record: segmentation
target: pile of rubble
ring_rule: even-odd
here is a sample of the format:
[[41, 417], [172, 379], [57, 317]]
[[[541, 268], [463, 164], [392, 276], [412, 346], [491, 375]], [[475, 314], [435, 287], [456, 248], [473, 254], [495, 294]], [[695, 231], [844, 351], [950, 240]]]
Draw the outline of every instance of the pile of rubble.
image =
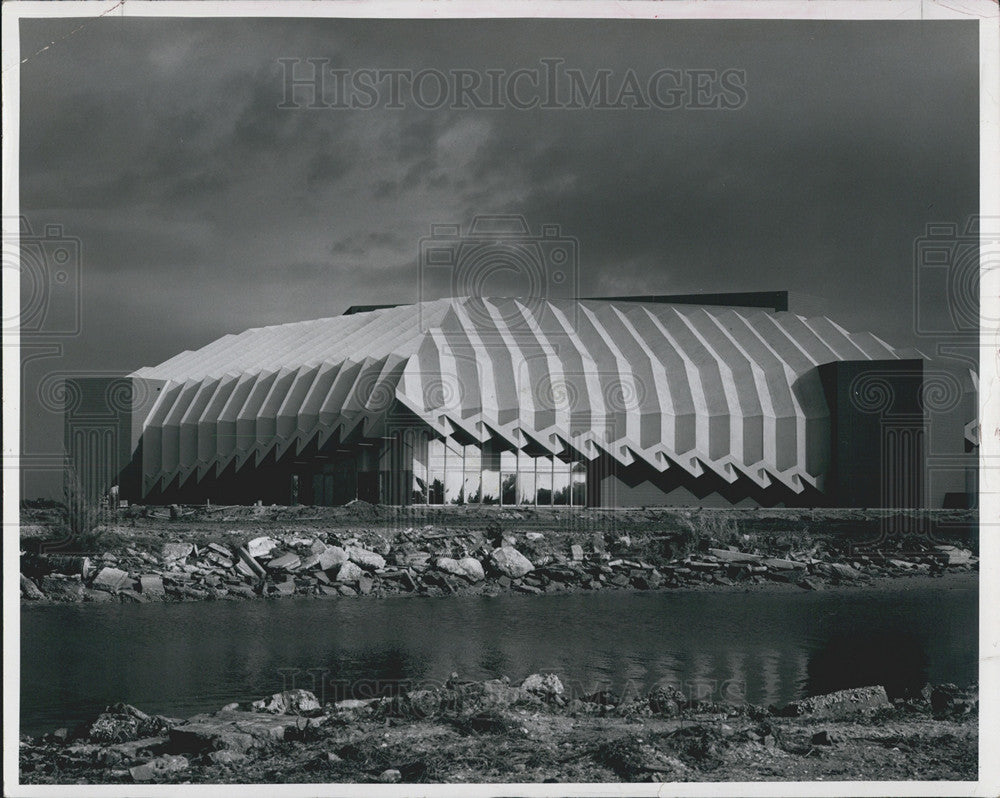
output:
[[[516, 781], [526, 773], [517, 764], [534, 758], [546, 775], [570, 761], [588, 760], [587, 780], [651, 781], [666, 778], [690, 780], [723, 766], [787, 765], [793, 775], [801, 763], [830, 759], [838, 750], [844, 762], [860, 761], [875, 776], [868, 759], [887, 747], [909, 751], [924, 740], [929, 749], [960, 734], [964, 743], [955, 747], [974, 771], [978, 693], [975, 686], [964, 691], [951, 684], [927, 686], [919, 699], [891, 701], [881, 685], [853, 688], [800, 700], [781, 708], [696, 700], [675, 687], [657, 685], [647, 693], [575, 695], [555, 674], [531, 674], [518, 685], [505, 677], [480, 682], [459, 680], [456, 673], [442, 686], [382, 697], [322, 702], [313, 692], [295, 688], [243, 705], [236, 703], [183, 720], [148, 714], [126, 703], [109, 706], [97, 718], [35, 738], [21, 737], [20, 758], [21, 777], [29, 783], [151, 783], [324, 781], [382, 783], [439, 781], [454, 774], [473, 743], [473, 759], [499, 763], [493, 780]], [[951, 774], [939, 768], [921, 778]], [[559, 716], [573, 718], [573, 724], [558, 723]], [[843, 762], [833, 772], [843, 776]]]
[[301, 596], [388, 595], [406, 593], [445, 595], [456, 593], [516, 591], [526, 593], [613, 589], [651, 590], [714, 585], [752, 585], [768, 581], [791, 583], [809, 590], [822, 589], [825, 584], [858, 583], [876, 577], [978, 569], [978, 559], [968, 550], [942, 544], [924, 551], [889, 556], [878, 552], [840, 556], [814, 550], [785, 553], [780, 557], [728, 548], [711, 548], [680, 558], [610, 555], [596, 535], [590, 552], [573, 542], [564, 553], [543, 544], [544, 533], [528, 532], [521, 543], [511, 535], [491, 544], [479, 535], [442, 542], [447, 535], [405, 532], [393, 542], [380, 537], [368, 542], [331, 533], [289, 533], [247, 538], [236, 530], [227, 543], [166, 542], [157, 553], [130, 548], [95, 558], [22, 554], [21, 590], [24, 600], [79, 601], [143, 601]]

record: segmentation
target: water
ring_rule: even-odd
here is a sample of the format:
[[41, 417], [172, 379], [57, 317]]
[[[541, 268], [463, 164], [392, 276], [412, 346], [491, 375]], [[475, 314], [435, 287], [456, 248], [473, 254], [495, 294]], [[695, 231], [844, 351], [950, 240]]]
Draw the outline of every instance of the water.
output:
[[514, 681], [540, 669], [558, 673], [570, 690], [588, 691], [600, 688], [643, 690], [662, 681], [718, 698], [768, 704], [852, 686], [881, 683], [895, 696], [919, 689], [926, 681], [968, 684], [977, 679], [977, 590], [974, 582], [965, 587], [934, 585], [886, 590], [733, 593], [725, 592], [589, 593], [535, 597], [526, 596], [265, 601], [29, 607], [22, 610], [21, 731], [34, 735], [91, 717], [110, 703], [123, 700], [149, 712], [182, 718], [235, 701], [250, 701], [292, 685], [306, 687], [328, 699], [366, 693], [403, 680], [412, 686], [441, 683], [453, 670], [469, 680], [509, 675]]

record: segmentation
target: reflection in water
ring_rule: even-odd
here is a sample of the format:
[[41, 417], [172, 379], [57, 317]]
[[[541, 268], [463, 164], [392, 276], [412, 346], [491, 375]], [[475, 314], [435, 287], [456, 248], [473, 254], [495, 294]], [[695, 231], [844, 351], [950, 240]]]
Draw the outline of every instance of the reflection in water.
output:
[[976, 679], [977, 596], [975, 591], [926, 587], [888, 592], [871, 590], [759, 593], [674, 592], [367, 600], [299, 600], [129, 605], [26, 607], [22, 612], [22, 728], [31, 735], [88, 717], [120, 699], [147, 711], [181, 717], [216, 709], [231, 701], [250, 701], [292, 685], [314, 690], [322, 700], [388, 694], [402, 687], [441, 685], [453, 671], [466, 680], [507, 676], [516, 681], [535, 671], [555, 671], [571, 693], [584, 694], [603, 689], [641, 693], [656, 684], [673, 684], [693, 696], [765, 704], [786, 702], [804, 694], [880, 682], [900, 696], [928, 681], [967, 684]]

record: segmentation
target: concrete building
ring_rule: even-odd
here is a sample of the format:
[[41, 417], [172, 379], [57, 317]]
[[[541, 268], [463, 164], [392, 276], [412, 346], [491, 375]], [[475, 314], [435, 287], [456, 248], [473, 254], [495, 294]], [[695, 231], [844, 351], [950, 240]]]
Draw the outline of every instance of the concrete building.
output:
[[67, 386], [67, 459], [90, 493], [119, 483], [122, 498], [150, 503], [294, 503], [330, 505], [357, 499], [394, 504], [801, 506], [930, 507], [968, 503], [975, 489], [976, 402], [973, 382], [937, 368], [916, 350], [897, 349], [870, 333], [851, 333], [825, 317], [804, 318], [788, 311], [786, 293], [607, 298], [572, 301], [454, 298], [408, 305], [353, 308], [341, 316], [246, 330], [116, 380], [82, 378]]

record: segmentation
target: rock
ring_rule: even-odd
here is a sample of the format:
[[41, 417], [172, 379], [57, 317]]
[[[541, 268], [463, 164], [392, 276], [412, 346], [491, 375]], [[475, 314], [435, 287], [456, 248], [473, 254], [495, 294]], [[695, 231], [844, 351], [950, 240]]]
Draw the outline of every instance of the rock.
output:
[[279, 545], [279, 541], [267, 536], [262, 536], [251, 540], [247, 543], [245, 548], [251, 557], [255, 558], [268, 556], [272, 550]]
[[385, 559], [380, 555], [375, 552], [356, 546], [348, 546], [346, 552], [350, 561], [368, 570], [379, 570], [385, 567]]
[[798, 586], [803, 588], [803, 589], [816, 591], [823, 590], [823, 583], [812, 577], [807, 577], [797, 582]]
[[302, 724], [302, 717], [295, 715], [274, 715], [262, 713], [233, 711], [198, 715], [185, 722], [171, 726], [168, 731], [170, 750], [185, 753], [202, 753], [215, 750], [229, 750], [241, 753], [251, 749], [263, 747], [284, 739], [286, 730]]
[[207, 543], [207, 548], [221, 556], [228, 559], [232, 557], [232, 553], [230, 549], [220, 544], [213, 542]]
[[293, 553], [289, 553], [277, 557], [271, 560], [267, 564], [267, 569], [274, 571], [295, 571], [300, 567], [301, 563], [299, 556]]
[[139, 578], [141, 594], [152, 596], [164, 596], [165, 594], [162, 577], [155, 575], [143, 575]]
[[80, 574], [69, 576], [51, 574], [42, 578], [40, 588], [50, 599], [57, 601], [78, 602], [84, 600], [85, 590]]
[[401, 771], [397, 769], [386, 769], [378, 777], [378, 781], [382, 783], [389, 783], [393, 784], [401, 781], [402, 777]]
[[833, 720], [842, 720], [862, 712], [878, 709], [887, 709], [892, 707], [885, 690], [881, 685], [849, 689], [812, 697], [791, 703], [779, 714], [794, 717], [803, 715]]
[[471, 582], [476, 582], [481, 581], [485, 578], [485, 574], [481, 564], [478, 560], [472, 557], [467, 557], [460, 560], [447, 557], [439, 557], [435, 563], [436, 567], [443, 572], [467, 579]]
[[158, 735], [171, 724], [171, 720], [160, 716], [151, 716], [128, 704], [119, 703], [108, 707], [95, 720], [87, 730], [85, 736], [94, 742], [121, 743]]
[[112, 602], [114, 599], [109, 593], [99, 590], [92, 590], [88, 589], [85, 593], [84, 600], [88, 602], [101, 603]]
[[366, 708], [377, 702], [382, 700], [379, 698], [370, 698], [368, 699], [346, 699], [339, 701], [334, 704], [335, 709], [339, 711], [354, 711]]
[[554, 674], [546, 674], [544, 675], [536, 673], [527, 677], [520, 685], [521, 689], [527, 692], [550, 700], [563, 694], [564, 688], [558, 677]]
[[763, 560], [763, 556], [740, 552], [726, 549], [710, 548], [708, 552], [723, 562], [742, 563], [758, 563]]
[[840, 563], [830, 563], [827, 567], [829, 573], [840, 580], [853, 581], [863, 578], [863, 574], [849, 565]]
[[324, 571], [332, 569], [342, 565], [349, 560], [346, 550], [339, 546], [329, 546], [318, 554], [318, 567]]
[[428, 552], [421, 551], [403, 555], [397, 558], [398, 564], [406, 566], [420, 569], [425, 568], [431, 556]]
[[802, 570], [806, 570], [806, 564], [787, 559], [775, 558], [766, 558], [762, 560], [762, 564], [773, 570], [783, 571]]
[[319, 557], [313, 553], [302, 558], [301, 559], [300, 565], [298, 570], [305, 571], [315, 568], [319, 562]]
[[254, 712], [264, 712], [272, 714], [304, 714], [319, 711], [321, 707], [314, 694], [309, 691], [301, 689], [293, 689], [274, 694], [268, 698], [259, 700], [252, 703], [251, 707]]
[[371, 593], [374, 587], [374, 579], [369, 573], [363, 573], [358, 580], [358, 591], [363, 595], [367, 595]]
[[493, 550], [490, 556], [493, 567], [503, 575], [515, 579], [522, 577], [534, 569], [532, 563], [515, 548], [508, 546], [503, 546]]
[[221, 708], [221, 711], [235, 711], [239, 710], [239, 702], [231, 702]]
[[480, 561], [473, 557], [465, 557], [458, 560], [458, 565], [461, 571], [460, 575], [472, 582], [478, 582], [485, 580], [485, 573], [482, 565]]
[[249, 571], [249, 575], [253, 575], [260, 578], [265, 577], [266, 571], [262, 565], [254, 558], [246, 547], [240, 547], [237, 551], [239, 560], [237, 567], [245, 573]]
[[257, 593], [248, 585], [233, 585], [229, 587], [229, 593], [245, 598], [251, 599], [256, 597]]
[[92, 584], [92, 588], [109, 592], [114, 593], [124, 588], [131, 581], [127, 572], [113, 567], [104, 567], [97, 575]]
[[232, 766], [245, 763], [248, 758], [245, 754], [230, 750], [221, 750], [213, 751], [208, 754], [208, 759], [216, 765], [225, 766]]
[[315, 539], [309, 544], [309, 548], [312, 553], [318, 556], [327, 548], [327, 544], [321, 540]]
[[134, 781], [150, 781], [162, 775], [187, 769], [190, 765], [187, 757], [176, 755], [162, 755], [144, 764], [130, 768], [129, 771]]
[[341, 565], [337, 573], [336, 581], [347, 583], [356, 583], [364, 573], [360, 567], [353, 562], [348, 561]]
[[941, 545], [934, 548], [943, 556], [948, 565], [955, 565], [968, 564], [972, 557], [971, 551], [947, 545]]
[[281, 596], [288, 596], [294, 594], [296, 587], [294, 580], [289, 577], [289, 578], [282, 582], [273, 584], [274, 592]]
[[571, 554], [571, 559], [578, 562], [583, 560], [584, 553], [581, 545], [577, 544], [573, 544], [570, 548]]
[[165, 563], [170, 563], [183, 560], [192, 554], [194, 546], [190, 543], [165, 543], [162, 548], [161, 553], [161, 558]]
[[534, 542], [544, 539], [544, 534], [540, 532], [531, 531], [524, 534], [527, 541]]
[[20, 574], [20, 587], [22, 595], [29, 600], [40, 600], [45, 599], [45, 595], [33, 581], [23, 574]]

